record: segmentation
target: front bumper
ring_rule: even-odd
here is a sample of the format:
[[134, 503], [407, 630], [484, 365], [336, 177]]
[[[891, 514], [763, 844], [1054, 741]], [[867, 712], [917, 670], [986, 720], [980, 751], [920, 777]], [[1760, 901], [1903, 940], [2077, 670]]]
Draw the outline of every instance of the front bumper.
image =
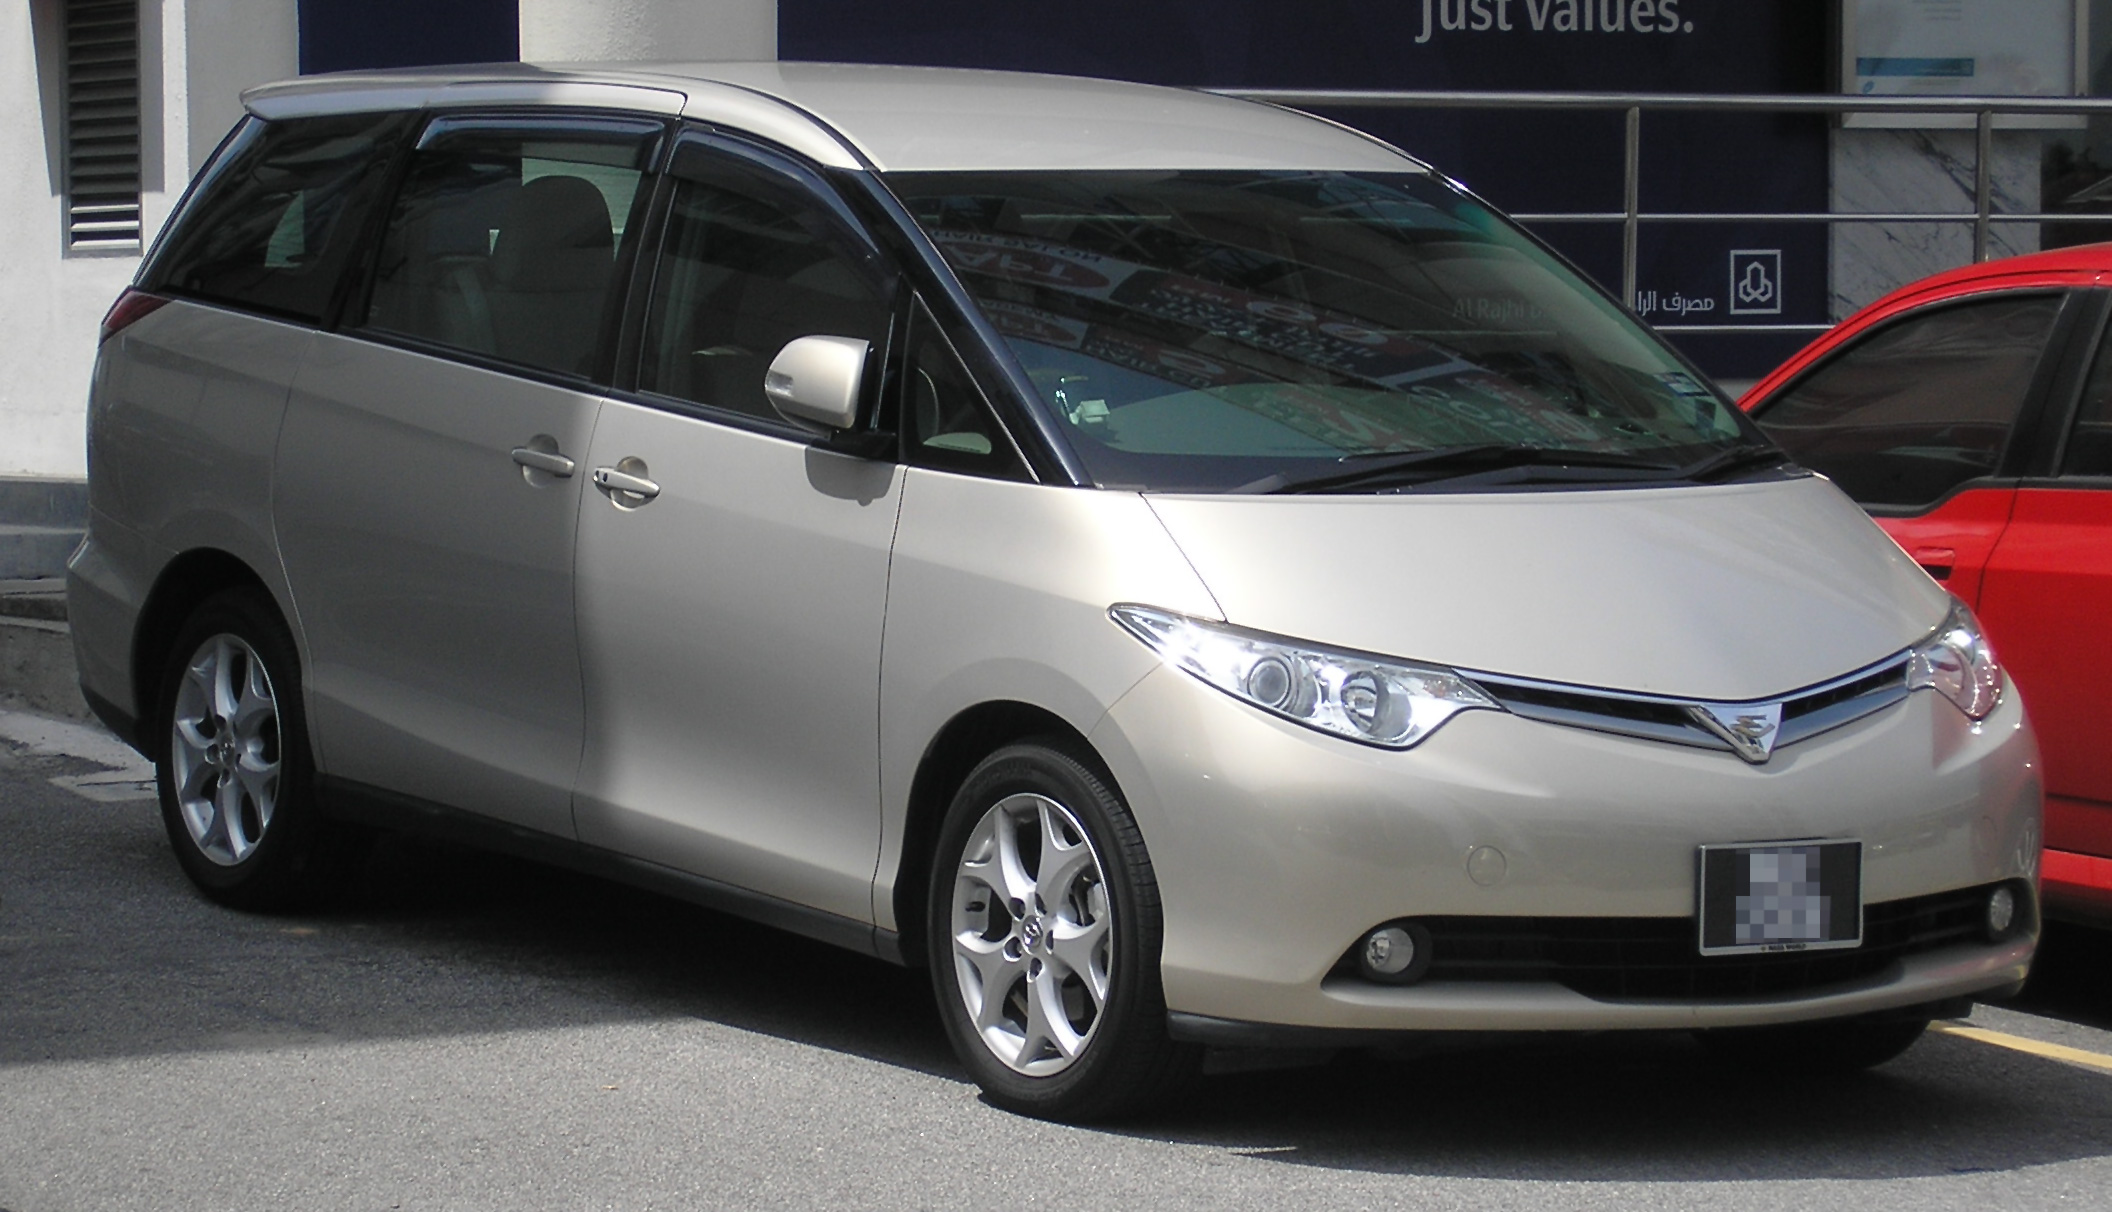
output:
[[1932, 692], [1777, 752], [1765, 766], [1750, 766], [1728, 754], [1569, 728], [1490, 711], [1465, 712], [1413, 751], [1391, 752], [1337, 740], [1253, 710], [1173, 669], [1159, 668], [1116, 704], [1090, 737], [1128, 797], [1150, 851], [1164, 909], [1163, 981], [1170, 1012], [1249, 1024], [1358, 1030], [1654, 1029], [1765, 1024], [1868, 1013], [2009, 988], [2025, 977], [2036, 938], [1964, 943], [1909, 957], [1858, 979], [1760, 999], [1610, 1000], [1591, 998], [1553, 981], [1428, 981], [1408, 988], [1373, 985], [1336, 968], [1362, 933], [1390, 919], [1433, 915], [1688, 918], [1694, 913], [1696, 848], [1706, 843], [1854, 837], [1864, 843], [1863, 899], [1867, 905], [2017, 878], [2035, 882], [2041, 823], [2036, 743], [2014, 693], [1978, 727]]

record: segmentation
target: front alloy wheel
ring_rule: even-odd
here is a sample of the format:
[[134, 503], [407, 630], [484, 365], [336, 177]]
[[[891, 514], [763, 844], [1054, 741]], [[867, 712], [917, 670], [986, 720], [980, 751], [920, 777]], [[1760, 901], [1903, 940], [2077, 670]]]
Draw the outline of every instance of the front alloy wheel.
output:
[[953, 902], [952, 941], [958, 988], [967, 1014], [991, 1055], [1017, 1073], [1040, 1078], [1069, 1068], [1089, 1046], [1105, 1010], [1112, 966], [1111, 908], [1101, 862], [1082, 826], [1064, 806], [1038, 793], [1018, 793], [990, 807], [972, 829], [958, 867]]
[[1176, 1089], [1199, 1069], [1199, 1050], [1169, 1040], [1159, 972], [1162, 926], [1156, 881], [1138, 826], [1092, 752], [1071, 738], [1050, 737], [1004, 747], [981, 761], [960, 784], [942, 825], [931, 874], [925, 937], [939, 1009], [960, 1060], [992, 1103], [1023, 1114], [1072, 1122], [1111, 1118], [1143, 1109]]

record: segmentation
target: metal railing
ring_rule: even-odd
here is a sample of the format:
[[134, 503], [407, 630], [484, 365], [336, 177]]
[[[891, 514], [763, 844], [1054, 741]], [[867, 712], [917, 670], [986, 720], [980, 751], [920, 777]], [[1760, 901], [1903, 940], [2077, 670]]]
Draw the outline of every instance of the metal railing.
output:
[[[2112, 116], [2112, 98], [1649, 94], [1594, 92], [1498, 92], [1382, 90], [1217, 89], [1220, 94], [1302, 109], [1386, 108], [1390, 109], [1573, 110], [1619, 111], [1624, 114], [1623, 208], [1617, 211], [1523, 212], [1510, 216], [1524, 224], [1617, 223], [1622, 226], [1622, 299], [1632, 306], [1636, 303], [1639, 235], [1642, 224], [1719, 223], [1971, 223], [1974, 261], [1987, 260], [1992, 225], [2037, 222], [2112, 223], [2112, 214], [1994, 211], [1992, 175], [1993, 138], [1998, 116]], [[1644, 212], [1640, 206], [1641, 117], [1647, 111], [1843, 114], [1971, 115], [1976, 136], [1973, 210], [1969, 212]], [[1656, 325], [1661, 331], [1695, 333], [1810, 333], [1827, 331], [1831, 324]]]

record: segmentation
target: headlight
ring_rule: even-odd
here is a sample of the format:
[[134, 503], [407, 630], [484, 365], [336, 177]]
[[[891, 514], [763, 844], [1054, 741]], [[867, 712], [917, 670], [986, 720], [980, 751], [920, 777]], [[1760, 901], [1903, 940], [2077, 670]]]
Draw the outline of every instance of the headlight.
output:
[[2003, 672], [1972, 611], [1962, 602], [1955, 602], [1942, 627], [1912, 651], [1906, 677], [1909, 690], [1929, 688], [1939, 691], [1972, 720], [1982, 720], [1998, 705], [2004, 685]]
[[1175, 666], [1225, 692], [1282, 717], [1336, 736], [1402, 750], [1419, 743], [1457, 712], [1475, 708], [1501, 709], [1489, 696], [1455, 672], [1439, 667], [1383, 660], [1296, 643], [1139, 605], [1121, 604], [1110, 608], [1110, 616]]

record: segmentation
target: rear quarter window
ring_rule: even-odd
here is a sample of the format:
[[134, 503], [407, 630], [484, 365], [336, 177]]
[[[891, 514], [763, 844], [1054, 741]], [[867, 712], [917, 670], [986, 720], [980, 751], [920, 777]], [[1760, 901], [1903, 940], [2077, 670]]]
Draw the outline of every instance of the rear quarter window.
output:
[[149, 290], [312, 323], [323, 317], [384, 176], [388, 157], [411, 120], [406, 114], [341, 115], [265, 122], [251, 118], [239, 127], [180, 216], [144, 279]]

